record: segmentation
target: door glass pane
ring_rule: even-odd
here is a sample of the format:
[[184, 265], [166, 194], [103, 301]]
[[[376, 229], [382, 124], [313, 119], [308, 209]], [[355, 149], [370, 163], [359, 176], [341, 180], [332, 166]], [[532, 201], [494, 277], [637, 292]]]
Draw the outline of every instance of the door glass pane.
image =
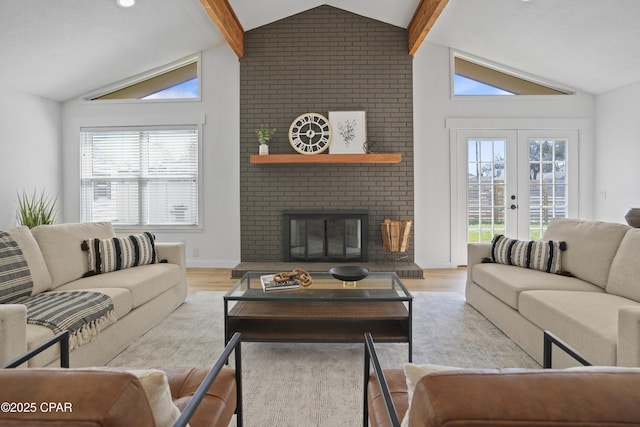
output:
[[494, 234], [503, 234], [505, 227], [505, 206], [504, 202], [505, 186], [505, 163], [506, 141], [502, 139], [468, 139], [467, 144], [468, 149], [467, 198], [467, 234], [468, 242], [490, 242]]
[[540, 239], [549, 222], [555, 217], [566, 217], [568, 204], [567, 196], [568, 188], [566, 165], [567, 155], [567, 139], [529, 139], [529, 203], [530, 239]]

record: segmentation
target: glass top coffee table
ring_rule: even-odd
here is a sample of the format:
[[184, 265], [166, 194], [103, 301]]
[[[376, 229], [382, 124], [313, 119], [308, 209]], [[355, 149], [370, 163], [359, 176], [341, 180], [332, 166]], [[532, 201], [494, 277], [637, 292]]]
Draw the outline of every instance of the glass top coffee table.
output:
[[388, 272], [372, 272], [364, 279], [357, 282], [354, 287], [345, 288], [342, 281], [335, 279], [327, 272], [309, 272], [314, 282], [308, 287], [302, 287], [292, 290], [272, 291], [266, 292], [262, 289], [260, 275], [274, 273], [258, 272], [247, 272], [224, 297], [225, 325], [225, 338], [227, 342], [235, 332], [241, 332], [243, 341], [272, 342], [364, 342], [364, 332], [371, 332], [376, 342], [396, 342], [408, 344], [408, 361], [412, 361], [412, 297], [396, 273]]

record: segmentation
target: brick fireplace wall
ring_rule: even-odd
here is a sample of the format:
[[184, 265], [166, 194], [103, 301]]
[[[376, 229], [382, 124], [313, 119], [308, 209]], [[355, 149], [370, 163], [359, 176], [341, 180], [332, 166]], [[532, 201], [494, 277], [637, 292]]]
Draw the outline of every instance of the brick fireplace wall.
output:
[[[369, 262], [389, 260], [382, 250], [380, 224], [386, 216], [396, 219], [414, 219], [412, 58], [407, 53], [407, 30], [328, 6], [321, 6], [245, 33], [245, 56], [240, 62], [240, 132], [241, 262], [282, 261], [282, 210], [287, 209], [365, 209], [369, 211]], [[270, 154], [295, 154], [288, 141], [288, 132], [291, 122], [302, 113], [313, 112], [328, 116], [328, 111], [366, 110], [368, 140], [374, 142], [373, 151], [402, 154], [402, 160], [400, 164], [262, 165], [249, 164], [249, 155], [259, 153], [255, 129], [264, 123], [278, 130], [270, 146]], [[413, 261], [413, 235], [408, 256]]]

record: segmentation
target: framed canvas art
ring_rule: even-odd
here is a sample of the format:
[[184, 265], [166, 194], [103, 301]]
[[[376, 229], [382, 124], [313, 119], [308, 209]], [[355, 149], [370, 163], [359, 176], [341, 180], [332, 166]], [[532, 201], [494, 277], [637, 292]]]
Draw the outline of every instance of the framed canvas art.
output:
[[366, 111], [329, 111], [329, 120], [332, 130], [332, 140], [328, 151], [333, 154], [365, 154], [365, 150], [364, 145], [367, 140], [366, 115]]

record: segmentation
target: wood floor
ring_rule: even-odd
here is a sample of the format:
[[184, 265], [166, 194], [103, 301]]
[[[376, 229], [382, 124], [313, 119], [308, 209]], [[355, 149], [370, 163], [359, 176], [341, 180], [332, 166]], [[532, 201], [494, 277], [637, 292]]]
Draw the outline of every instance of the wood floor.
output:
[[[412, 279], [406, 278], [401, 280], [410, 291], [445, 291], [458, 292], [464, 295], [464, 290], [466, 278], [466, 267], [454, 269], [424, 269], [424, 279]], [[231, 269], [207, 268], [189, 268], [187, 271], [187, 277], [189, 294], [199, 291], [228, 291], [238, 280], [231, 278]]]

